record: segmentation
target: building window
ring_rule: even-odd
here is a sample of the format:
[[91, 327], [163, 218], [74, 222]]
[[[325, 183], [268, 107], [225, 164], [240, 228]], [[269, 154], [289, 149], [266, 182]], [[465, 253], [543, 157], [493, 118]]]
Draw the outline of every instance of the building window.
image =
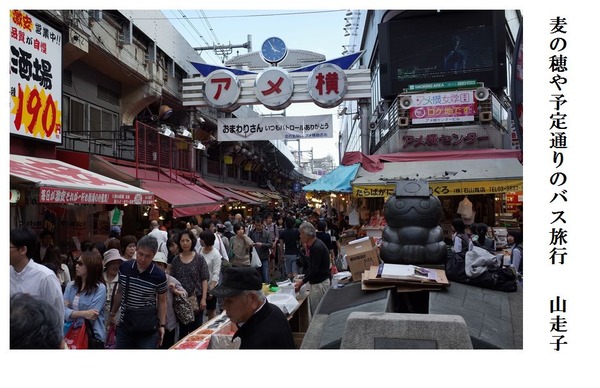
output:
[[102, 108], [84, 101], [65, 95], [63, 98], [63, 130], [65, 134], [87, 137], [99, 140], [105, 140], [112, 141], [114, 134], [118, 129], [119, 117], [117, 113]]

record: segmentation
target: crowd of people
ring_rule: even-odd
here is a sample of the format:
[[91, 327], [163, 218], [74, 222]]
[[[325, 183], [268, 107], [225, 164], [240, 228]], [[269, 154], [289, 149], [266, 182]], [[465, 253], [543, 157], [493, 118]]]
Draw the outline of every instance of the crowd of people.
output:
[[[314, 311], [330, 284], [331, 266], [340, 250], [338, 239], [341, 230], [337, 217], [323, 218], [314, 209], [283, 214], [266, 212], [251, 218], [235, 213], [222, 220], [215, 213], [201, 220], [194, 217], [179, 221], [169, 228], [157, 221], [150, 221], [147, 234], [121, 235], [121, 227], [111, 226], [107, 239], [102, 242], [84, 241], [70, 266], [54, 243], [52, 233], [45, 230], [38, 235], [26, 227], [12, 229], [10, 238], [11, 288], [11, 348], [72, 347], [70, 334], [87, 326], [89, 335], [109, 349], [167, 349], [222, 311], [240, 328], [234, 337], [242, 338], [241, 348], [294, 348], [290, 327], [281, 310], [269, 304], [262, 290], [262, 284], [291, 279], [297, 291], [307, 283], [309, 308]], [[41, 312], [53, 315], [48, 325], [60, 323], [61, 341], [40, 339], [36, 342], [32, 335], [19, 339], [28, 324], [22, 321], [23, 311], [40, 303], [49, 305]], [[174, 297], [184, 297], [194, 309], [194, 319], [190, 322], [179, 322], [173, 307]], [[257, 252], [261, 264], [257, 267], [251, 266], [252, 249]], [[20, 300], [28, 305], [12, 310]], [[299, 266], [300, 257], [306, 258], [303, 267]], [[48, 335], [55, 335], [56, 330], [47, 329]], [[35, 303], [21, 295], [25, 294], [35, 299]]]
[[[452, 240], [452, 251], [458, 253], [465, 254], [469, 251], [472, 251], [474, 247], [479, 247], [493, 254], [498, 254], [497, 247], [497, 240], [495, 235], [493, 229], [484, 223], [474, 223], [467, 227], [461, 218], [454, 218], [452, 222], [453, 235]], [[513, 271], [522, 285], [523, 275], [523, 235], [521, 229], [512, 228], [507, 230], [507, 249], [510, 253], [510, 260], [506, 263]], [[500, 265], [504, 265], [503, 259]]]

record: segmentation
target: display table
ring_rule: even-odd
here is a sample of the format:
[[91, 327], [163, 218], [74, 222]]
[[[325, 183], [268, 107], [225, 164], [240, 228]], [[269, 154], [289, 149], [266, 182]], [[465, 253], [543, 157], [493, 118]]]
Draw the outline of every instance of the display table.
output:
[[[231, 339], [237, 330], [237, 326], [229, 320], [229, 319], [224, 311], [174, 344], [170, 349], [193, 349], [197, 350], [210, 349], [214, 346], [215, 340], [222, 344], [231, 343]], [[296, 297], [298, 304], [294, 309], [287, 314], [287, 318], [290, 324], [294, 337], [295, 343], [298, 349], [309, 326], [310, 318], [307, 299], [308, 294], [301, 297], [296, 292]], [[224, 349], [222, 346], [217, 348]], [[211, 346], [211, 340], [214, 342]]]

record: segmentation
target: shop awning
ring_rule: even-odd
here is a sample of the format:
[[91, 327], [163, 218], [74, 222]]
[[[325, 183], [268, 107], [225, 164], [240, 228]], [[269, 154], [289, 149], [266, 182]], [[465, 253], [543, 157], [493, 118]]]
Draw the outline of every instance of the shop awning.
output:
[[233, 199], [237, 200], [243, 203], [255, 205], [262, 204], [268, 202], [268, 199], [254, 195], [245, 190], [234, 186], [230, 184], [223, 184], [218, 187], [225, 190], [232, 195], [228, 196]]
[[142, 182], [142, 187], [151, 191], [158, 197], [170, 204], [173, 210], [173, 217], [182, 217], [208, 213], [219, 210], [222, 203], [218, 203], [213, 199], [199, 193], [186, 185], [175, 182], [146, 180]]
[[360, 167], [360, 163], [356, 163], [348, 166], [340, 165], [320, 178], [308, 185], [303, 187], [303, 191], [321, 191], [330, 192], [347, 193], [352, 192], [351, 182], [355, 177]]
[[109, 163], [115, 174], [129, 181], [137, 181], [143, 189], [151, 191], [158, 197], [171, 205], [174, 217], [183, 217], [190, 216], [218, 211], [224, 202], [224, 198], [208, 191], [177, 175], [175, 171], [171, 173], [167, 170], [168, 175], [155, 169], [136, 169], [135, 167], [125, 166], [97, 159], [94, 161], [102, 163]]
[[261, 204], [256, 199], [245, 196], [239, 193], [234, 190], [219, 186], [215, 186], [219, 193], [226, 197], [231, 201], [236, 202], [240, 202], [252, 205], [256, 205]]
[[152, 192], [116, 180], [70, 164], [57, 160], [18, 155], [10, 155], [10, 169], [11, 183], [27, 183], [35, 185], [39, 190], [39, 202], [44, 203], [98, 204], [153, 204], [154, 196]]
[[492, 194], [516, 191], [522, 191], [523, 187], [522, 179], [523, 173], [523, 166], [516, 158], [499, 158], [497, 159], [482, 159], [444, 160], [409, 162], [393, 162], [383, 163], [383, 168], [376, 172], [369, 172], [361, 167], [352, 183], [353, 195], [357, 197], [387, 197], [395, 193], [395, 182], [410, 179], [422, 179], [427, 180], [433, 195], [457, 195]]

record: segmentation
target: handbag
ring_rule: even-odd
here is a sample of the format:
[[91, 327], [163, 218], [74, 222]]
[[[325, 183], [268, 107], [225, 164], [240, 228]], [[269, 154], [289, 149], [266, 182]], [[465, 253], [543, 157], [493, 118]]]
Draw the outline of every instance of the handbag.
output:
[[92, 322], [86, 319], [85, 320], [85, 329], [88, 339], [88, 345], [87, 349], [103, 349], [105, 348], [104, 343], [103, 341], [97, 338], [93, 330], [93, 326]]
[[252, 249], [251, 258], [251, 267], [254, 268], [258, 268], [262, 266], [262, 263], [257, 251], [256, 252], [256, 248], [254, 248]]
[[155, 306], [148, 306], [137, 308], [129, 308], [128, 301], [129, 275], [127, 276], [125, 291], [125, 307], [121, 324], [118, 326], [126, 333], [132, 335], [148, 335], [157, 332], [159, 327], [158, 312], [158, 308]]
[[[188, 299], [182, 296], [178, 295], [173, 295], [173, 309], [177, 319], [181, 324], [186, 325], [191, 323], [195, 320], [195, 316], [193, 308]], [[197, 298], [196, 301], [197, 304]]]
[[69, 349], [88, 349], [88, 335], [86, 331], [85, 325], [77, 327], [73, 324], [72, 324], [65, 335], [64, 339], [65, 343]]
[[198, 300], [194, 290], [187, 298], [187, 302], [188, 302], [194, 314], [198, 312], [200, 309], [198, 302]]

